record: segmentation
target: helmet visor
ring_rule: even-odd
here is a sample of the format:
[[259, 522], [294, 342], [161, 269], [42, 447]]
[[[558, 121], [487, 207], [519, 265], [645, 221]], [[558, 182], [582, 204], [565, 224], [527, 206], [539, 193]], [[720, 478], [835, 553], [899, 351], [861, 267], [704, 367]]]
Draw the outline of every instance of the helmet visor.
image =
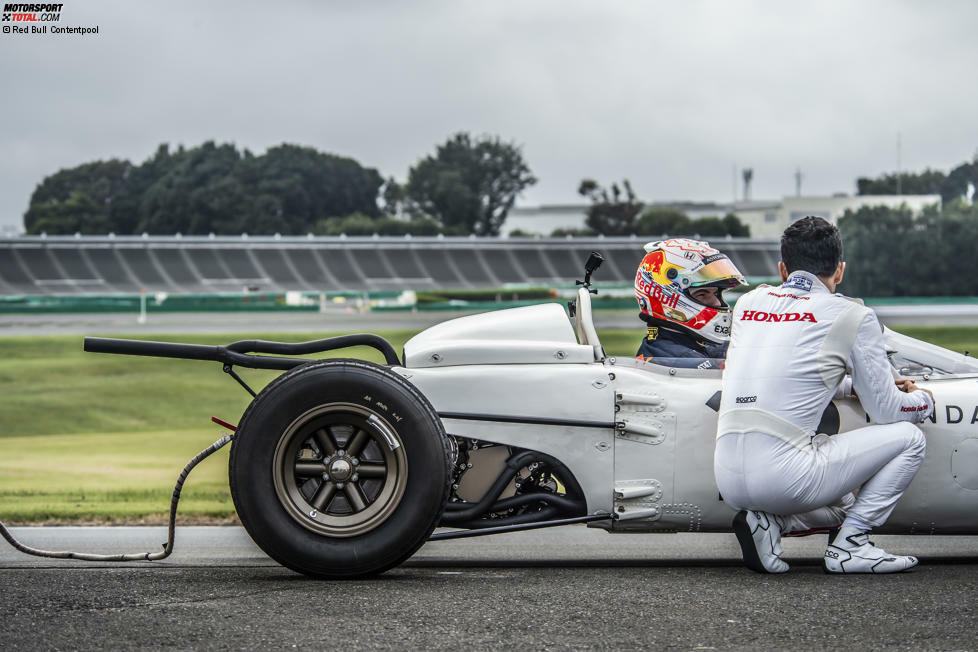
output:
[[689, 288], [709, 286], [724, 288], [730, 288], [745, 284], [744, 278], [738, 269], [728, 257], [722, 254], [718, 254], [708, 258], [706, 264], [688, 275], [690, 282]]

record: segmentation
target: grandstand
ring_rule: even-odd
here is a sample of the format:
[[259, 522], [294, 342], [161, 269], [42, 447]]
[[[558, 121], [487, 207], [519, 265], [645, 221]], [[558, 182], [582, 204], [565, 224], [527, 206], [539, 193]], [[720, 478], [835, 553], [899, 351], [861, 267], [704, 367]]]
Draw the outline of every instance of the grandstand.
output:
[[[577, 238], [355, 237], [138, 237], [38, 237], [0, 238], [0, 295], [98, 295], [155, 292], [204, 294], [234, 292], [310, 292], [494, 288], [515, 284], [541, 286], [566, 285], [581, 277], [584, 260], [592, 249], [601, 252], [608, 261], [596, 277], [602, 282], [631, 284], [645, 238]], [[734, 238], [717, 243], [748, 278], [767, 278], [777, 275], [778, 241]]]

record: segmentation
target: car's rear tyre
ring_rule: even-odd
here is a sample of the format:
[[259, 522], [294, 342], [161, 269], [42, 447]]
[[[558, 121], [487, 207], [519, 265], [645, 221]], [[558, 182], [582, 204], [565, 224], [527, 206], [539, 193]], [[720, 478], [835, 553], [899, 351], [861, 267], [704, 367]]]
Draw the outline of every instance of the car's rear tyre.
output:
[[427, 400], [413, 385], [384, 367], [357, 360], [330, 360], [301, 366], [277, 378], [257, 396], [243, 416], [232, 446], [229, 465], [230, 491], [240, 520], [257, 545], [276, 561], [299, 572], [323, 578], [347, 578], [379, 573], [404, 561], [424, 543], [440, 519], [450, 488], [450, 447], [441, 422]]

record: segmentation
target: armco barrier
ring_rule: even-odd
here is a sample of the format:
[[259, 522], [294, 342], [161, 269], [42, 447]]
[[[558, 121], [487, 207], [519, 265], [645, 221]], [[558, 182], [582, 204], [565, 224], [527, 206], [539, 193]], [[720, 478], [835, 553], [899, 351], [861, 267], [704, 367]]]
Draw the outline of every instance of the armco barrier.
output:
[[[510, 290], [494, 292], [471, 292], [472, 299], [439, 300], [434, 296], [429, 298], [419, 293], [417, 301], [406, 300], [399, 291], [341, 292], [319, 294], [313, 293], [271, 293], [80, 295], [48, 295], [0, 296], [0, 314], [91, 313], [139, 313], [141, 298], [145, 295], [146, 311], [154, 313], [169, 312], [302, 311], [317, 311], [326, 306], [337, 307], [347, 305], [377, 311], [485, 311], [530, 305], [543, 302], [566, 303], [568, 296], [519, 298], [519, 291]], [[902, 297], [865, 300], [868, 306], [977, 304], [978, 297]], [[593, 298], [593, 307], [597, 310], [625, 310], [635, 308], [634, 299], [617, 293]], [[488, 298], [495, 293], [495, 300]]]
[[[234, 311], [317, 311], [320, 304], [315, 300], [291, 304], [287, 302], [285, 293], [266, 294], [216, 295], [145, 295], [147, 312], [211, 312]], [[0, 297], [0, 314], [25, 313], [136, 313], [140, 311], [141, 294], [131, 295], [75, 295], [63, 296], [53, 295]]]
[[[109, 313], [139, 313], [141, 297], [145, 296], [147, 313], [180, 312], [288, 311], [317, 311], [327, 306], [338, 307], [346, 305], [377, 311], [485, 311], [536, 304], [542, 302], [566, 303], [568, 297], [544, 299], [540, 298], [512, 299], [513, 291], [499, 293], [498, 300], [487, 300], [481, 295], [478, 300], [403, 301], [402, 293], [395, 291], [323, 293], [304, 293], [222, 294], [207, 294], [165, 295], [161, 294], [99, 295], [40, 295], [0, 297], [0, 314]], [[594, 298], [594, 309], [625, 309], [634, 307], [634, 299], [610, 297]]]

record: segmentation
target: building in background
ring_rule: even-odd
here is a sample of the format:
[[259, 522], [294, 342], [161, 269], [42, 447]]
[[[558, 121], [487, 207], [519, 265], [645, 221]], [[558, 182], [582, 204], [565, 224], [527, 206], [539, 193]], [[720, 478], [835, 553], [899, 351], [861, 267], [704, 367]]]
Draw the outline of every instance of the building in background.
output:
[[848, 209], [855, 211], [866, 206], [884, 206], [895, 208], [905, 205], [916, 215], [929, 206], [941, 204], [941, 196], [936, 194], [932, 195], [860, 195], [852, 196], [842, 194], [830, 196], [788, 196], [779, 201], [761, 202], [740, 202], [730, 205], [729, 212], [736, 214], [741, 221], [750, 227], [751, 237], [762, 238], [778, 238], [787, 226], [801, 218], [810, 215], [820, 216], [835, 225]]
[[[809, 215], [821, 216], [835, 225], [848, 209], [855, 210], [866, 206], [879, 206], [898, 207], [905, 204], [917, 215], [926, 207], [941, 204], [941, 195], [851, 195], [839, 194], [831, 196], [787, 196], [779, 200], [752, 200], [727, 203], [703, 202], [655, 202], [647, 204], [647, 208], [664, 208], [682, 211], [693, 220], [709, 216], [722, 217], [731, 212], [749, 227], [752, 238], [779, 238], [786, 227], [796, 220]], [[516, 207], [511, 210], [502, 229], [504, 236], [516, 231], [547, 236], [556, 229], [584, 229], [588, 204], [575, 204]]]

